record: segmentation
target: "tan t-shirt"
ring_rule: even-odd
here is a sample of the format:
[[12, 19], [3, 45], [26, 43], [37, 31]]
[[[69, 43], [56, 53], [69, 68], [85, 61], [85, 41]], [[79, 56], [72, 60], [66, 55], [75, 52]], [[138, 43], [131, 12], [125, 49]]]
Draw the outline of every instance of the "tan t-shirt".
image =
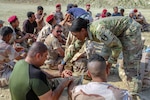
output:
[[48, 49], [49, 53], [49, 58], [48, 56], [49, 59], [56, 60], [58, 58], [58, 54], [56, 50], [57, 49], [61, 47], [61, 45], [59, 41], [53, 34], [49, 34], [49, 35], [45, 40], [45, 42], [44, 42]]

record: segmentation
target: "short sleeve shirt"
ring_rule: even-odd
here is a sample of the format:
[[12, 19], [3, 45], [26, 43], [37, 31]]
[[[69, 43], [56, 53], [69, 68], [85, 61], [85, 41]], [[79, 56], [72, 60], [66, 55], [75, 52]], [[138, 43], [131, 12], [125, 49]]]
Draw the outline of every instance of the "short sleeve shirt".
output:
[[25, 20], [23, 23], [23, 31], [26, 33], [32, 33], [33, 35], [34, 31], [34, 30], [37, 26], [37, 24], [35, 20], [32, 24], [29, 20]]
[[0, 64], [8, 63], [8, 62], [13, 60], [20, 54], [18, 53], [17, 53], [15, 49], [10, 45], [5, 42], [6, 41], [0, 40]]
[[58, 56], [58, 53], [55, 51], [62, 46], [61, 45], [58, 39], [52, 34], [51, 34], [45, 39], [45, 43], [48, 48], [49, 52], [49, 55], [50, 59], [56, 60]]
[[47, 78], [45, 74], [41, 71], [39, 67], [35, 66], [36, 65], [28, 64], [25, 60], [21, 60], [17, 62], [11, 75], [9, 82], [10, 82], [9, 85], [11, 95], [12, 99], [13, 100], [39, 100], [38, 96], [40, 96], [46, 93], [52, 89], [47, 80]]

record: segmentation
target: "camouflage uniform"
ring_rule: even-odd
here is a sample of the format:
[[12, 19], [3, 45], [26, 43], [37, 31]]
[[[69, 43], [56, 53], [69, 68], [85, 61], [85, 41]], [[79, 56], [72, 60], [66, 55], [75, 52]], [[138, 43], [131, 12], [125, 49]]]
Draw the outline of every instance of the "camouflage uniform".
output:
[[[115, 17], [111, 17], [98, 20], [90, 24], [88, 30], [88, 38], [93, 41], [99, 42], [103, 42], [104, 44], [104, 46], [102, 50], [101, 55], [110, 63], [116, 64], [117, 63], [117, 59], [121, 51], [123, 51], [123, 61], [122, 65], [123, 65], [120, 69], [119, 74], [121, 78], [127, 85], [130, 91], [135, 92], [141, 91], [140, 90], [140, 85], [141, 83], [139, 75], [140, 61], [142, 55], [142, 51], [143, 45], [141, 38], [141, 25], [136, 22], [128, 17], [122, 17], [119, 16]], [[74, 51], [72, 52], [68, 52], [64, 58], [63, 61], [66, 62], [73, 57], [74, 54], [79, 51], [79, 50], [82, 46], [86, 40], [82, 42], [78, 40], [77, 40], [73, 43], [73, 47], [71, 49]], [[136, 84], [136, 88], [135, 86]]]
[[56, 19], [56, 23], [60, 23], [63, 19], [63, 13], [61, 12], [54, 12], [55, 17]]
[[47, 36], [51, 33], [52, 29], [52, 26], [50, 24], [46, 23], [46, 24], [39, 33], [37, 39], [37, 41], [44, 42]]
[[[95, 42], [94, 41], [86, 40], [79, 51], [75, 53], [73, 57], [69, 60], [65, 67], [65, 69], [71, 69], [72, 71], [72, 67], [74, 72], [73, 75], [76, 76], [77, 76], [85, 74], [86, 77], [86, 73], [85, 73], [87, 70], [87, 58], [89, 58], [89, 56], [95, 53], [100, 53], [101, 49], [103, 45]], [[65, 52], [65, 56], [67, 56], [68, 52], [71, 53], [75, 52], [74, 51], [74, 48], [73, 50], [74, 46], [73, 43], [78, 39], [70, 33], [72, 32], [70, 32], [67, 39], [66, 43], [65, 47], [66, 45]], [[86, 78], [85, 76], [84, 78]]]
[[143, 89], [147, 89], [150, 88], [150, 49], [149, 47], [149, 51], [144, 52], [142, 56], [141, 63], [141, 76], [143, 84]]
[[72, 100], [132, 100], [130, 95], [129, 95], [128, 91], [117, 88], [111, 85], [104, 82], [91, 82], [85, 85], [80, 85], [75, 87], [72, 91]]
[[[45, 25], [44, 18], [43, 19], [39, 24], [39, 22], [37, 23], [38, 27], [37, 26], [39, 32]], [[35, 14], [36, 20], [40, 20], [42, 16], [43, 15], [39, 15], [38, 13]]]
[[[0, 85], [5, 86], [3, 85], [8, 85], [8, 81], [13, 68], [14, 64], [13, 60], [18, 56], [19, 56], [19, 55], [12, 46], [6, 43], [5, 41], [1, 40], [0, 41], [0, 82], [1, 84]], [[1, 83], [3, 79], [6, 80], [6, 83]]]
[[49, 65], [50, 68], [52, 68], [56, 66], [61, 63], [62, 57], [61, 58], [57, 52], [56, 53], [57, 48], [61, 48], [61, 44], [57, 38], [52, 34], [49, 34], [49, 35], [45, 40], [44, 44], [47, 46], [49, 54], [48, 55], [48, 59], [44, 62]]

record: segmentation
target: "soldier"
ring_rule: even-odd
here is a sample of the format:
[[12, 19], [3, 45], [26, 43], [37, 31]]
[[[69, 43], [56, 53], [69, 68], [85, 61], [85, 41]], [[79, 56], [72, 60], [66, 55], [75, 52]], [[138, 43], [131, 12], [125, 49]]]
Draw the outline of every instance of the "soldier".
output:
[[61, 45], [60, 41], [61, 37], [62, 29], [61, 25], [56, 24], [53, 28], [52, 34], [48, 34], [50, 35], [45, 39], [45, 42], [44, 42], [48, 49], [49, 53], [47, 61], [45, 63], [50, 66], [48, 67], [51, 69], [58, 69], [57, 67], [58, 63], [59, 65], [62, 59], [63, 56], [64, 58], [64, 51]]
[[46, 19], [47, 24], [46, 22], [46, 24], [39, 33], [36, 41], [39, 41], [44, 43], [44, 42], [46, 38], [52, 31], [52, 25], [53, 27], [56, 23], [56, 21], [54, 15], [50, 14], [52, 15], [49, 15]]
[[13, 36], [10, 42], [12, 43], [17, 42], [15, 43], [19, 43], [25, 46], [26, 43], [24, 42], [31, 36], [27, 33], [28, 34], [24, 34], [24, 33], [20, 31], [19, 26], [19, 21], [16, 15], [12, 16], [11, 15], [8, 19], [9, 24], [10, 22], [10, 27], [12, 28], [13, 32]]
[[10, 27], [6, 26], [4, 28], [3, 26], [0, 30], [0, 39], [1, 37], [0, 42], [0, 87], [3, 86], [4, 86], [8, 85], [8, 81], [14, 65], [13, 59], [14, 61], [14, 59], [18, 60], [24, 58], [23, 56], [20, 56], [20, 53], [16, 52], [21, 50], [24, 48], [16, 48], [14, 49], [9, 43], [10, 40], [12, 36], [13, 31]]
[[56, 11], [54, 13], [55, 19], [56, 17], [56, 22], [57, 24], [61, 22], [63, 19], [63, 14], [61, 10], [61, 4], [56, 4]]
[[38, 33], [45, 25], [44, 18], [46, 15], [46, 13], [43, 13], [44, 8], [42, 6], [38, 6], [37, 9], [37, 14], [36, 12], [35, 17], [36, 18]]
[[131, 92], [136, 94], [136, 93], [140, 91], [141, 81], [139, 75], [140, 60], [142, 55], [143, 41], [142, 43], [141, 36], [141, 29], [140, 31], [141, 25], [139, 24], [133, 20], [128, 17], [123, 17], [119, 16], [121, 17], [111, 17], [103, 19], [101, 19], [90, 24], [85, 20], [81, 18], [74, 20], [70, 29], [73, 35], [78, 38], [73, 44], [73, 48], [70, 48], [74, 50], [73, 52], [69, 52], [68, 51], [67, 56], [65, 56], [61, 64], [61, 65], [58, 66], [60, 70], [61, 71], [66, 62], [73, 57], [73, 56], [82, 46], [88, 40], [90, 40], [104, 43], [104, 47], [103, 47], [101, 55], [107, 60], [107, 68], [110, 69], [111, 65], [117, 63], [117, 59], [121, 51], [123, 51], [123, 63], [121, 68], [120, 66], [121, 71], [119, 71], [119, 74], [122, 80], [126, 83], [127, 83], [128, 88]]
[[115, 87], [110, 84], [107, 83], [106, 62], [104, 58], [96, 54], [94, 55], [93, 55], [89, 58], [88, 63], [88, 70], [89, 76], [91, 76], [92, 80], [93, 81], [88, 83], [88, 84], [83, 85], [79, 85], [75, 87], [74, 88], [72, 92], [72, 100], [92, 100], [90, 99], [95, 100], [131, 100], [131, 96], [129, 95], [128, 91], [121, 89]]
[[86, 4], [86, 10], [92, 17], [92, 12], [90, 10], [91, 5], [90, 4]]
[[143, 87], [142, 85], [143, 89], [147, 89], [150, 88], [150, 47], [148, 47], [144, 53], [143, 53], [141, 61], [141, 77], [143, 81], [142, 80], [143, 83]]

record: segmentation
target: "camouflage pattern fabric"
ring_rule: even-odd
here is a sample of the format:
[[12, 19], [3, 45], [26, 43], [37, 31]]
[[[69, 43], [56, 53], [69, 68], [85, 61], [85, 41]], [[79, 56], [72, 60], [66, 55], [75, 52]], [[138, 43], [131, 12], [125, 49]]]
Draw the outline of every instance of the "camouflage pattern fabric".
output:
[[63, 13], [61, 12], [54, 12], [55, 18], [57, 23], [60, 23], [63, 19]]
[[141, 69], [140, 67], [141, 71], [140, 69], [141, 73], [142, 82], [143, 84], [142, 89], [146, 89], [150, 88], [150, 51], [148, 52], [144, 52], [142, 56], [141, 63]]
[[[5, 41], [1, 40], [0, 41], [0, 83], [2, 78], [2, 81], [4, 78], [7, 82], [4, 83], [8, 83], [9, 78], [13, 68], [14, 64], [13, 60], [19, 55], [12, 46], [6, 43]], [[6, 84], [4, 85], [9, 85], [7, 84]]]
[[[121, 78], [123, 81], [126, 80], [125, 82], [128, 84], [129, 90], [133, 92], [137, 92], [140, 91], [141, 85], [141, 80], [139, 76], [140, 61], [142, 54], [143, 43], [141, 39], [141, 25], [136, 22], [130, 18], [128, 17], [123, 17], [119, 16], [117, 17], [111, 17], [98, 20], [94, 22], [89, 25], [88, 34], [88, 38], [93, 41], [99, 42], [103, 42], [105, 46], [104, 47], [102, 50], [101, 55], [110, 63], [116, 64], [117, 63], [117, 59], [122, 50], [123, 52], [123, 57], [122, 68], [121, 66], [122, 71], [119, 71], [119, 74]], [[80, 41], [81, 42], [76, 42], [80, 40], [76, 40], [73, 44], [73, 48], [71, 48], [75, 51], [79, 51], [79, 50], [82, 46], [84, 43]], [[66, 57], [65, 55], [65, 57], [64, 61], [69, 61], [67, 60], [73, 57], [73, 55], [77, 52], [68, 52]], [[136, 84], [136, 88], [135, 86]]]
[[47, 36], [51, 33], [52, 29], [52, 26], [50, 24], [46, 23], [46, 24], [38, 34], [37, 41], [43, 42], [43, 44]]
[[54, 69], [59, 69], [57, 67], [57, 65], [61, 63], [62, 57], [60, 57], [57, 51], [57, 48], [61, 48], [62, 45], [61, 44], [57, 38], [56, 37], [55, 38], [53, 34], [49, 34], [47, 38], [45, 40], [45, 42], [44, 42], [48, 49], [48, 56], [46, 62], [45, 60], [45, 64], [48, 64], [51, 69], [52, 67], [52, 70], [54, 66]]
[[[72, 89], [74, 86], [81, 85], [83, 80], [82, 80], [81, 76], [76, 77], [78, 76], [74, 76], [72, 77], [74, 81], [71, 83], [69, 87], [64, 89], [59, 99], [60, 100], [71, 100], [70, 98], [70, 94], [69, 96], [68, 91]], [[62, 83], [63, 79], [64, 78], [56, 78], [48, 80], [50, 85], [52, 86], [52, 90], [55, 90], [59, 85], [60, 84]]]

